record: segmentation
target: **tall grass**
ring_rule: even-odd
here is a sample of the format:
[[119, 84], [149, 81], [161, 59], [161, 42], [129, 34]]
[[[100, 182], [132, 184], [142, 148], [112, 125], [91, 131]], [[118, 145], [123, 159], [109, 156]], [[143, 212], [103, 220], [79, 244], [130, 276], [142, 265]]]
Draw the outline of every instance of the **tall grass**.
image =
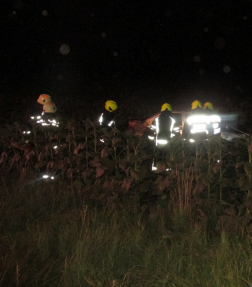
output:
[[122, 201], [105, 206], [97, 206], [89, 204], [82, 200], [83, 196], [75, 193], [67, 187], [54, 182], [32, 183], [28, 185], [11, 184], [2, 177], [1, 181], [0, 206], [0, 286], [130, 286], [252, 286], [252, 245], [249, 237], [229, 235], [223, 231], [210, 238], [203, 226], [190, 222], [186, 212], [175, 212], [168, 208], [165, 201], [149, 208], [139, 206], [136, 198], [128, 196]]

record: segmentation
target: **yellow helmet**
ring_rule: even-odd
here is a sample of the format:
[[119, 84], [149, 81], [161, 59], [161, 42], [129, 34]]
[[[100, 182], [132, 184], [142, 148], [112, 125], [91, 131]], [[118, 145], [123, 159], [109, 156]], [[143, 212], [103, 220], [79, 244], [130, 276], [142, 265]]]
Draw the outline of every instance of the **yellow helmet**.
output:
[[203, 107], [203, 109], [207, 109], [207, 108], [211, 110], [213, 110], [213, 106], [210, 102], [206, 102]]
[[193, 102], [192, 103], [192, 110], [193, 110], [199, 107], [200, 108], [202, 108], [202, 105], [200, 101], [196, 100]]
[[105, 105], [105, 109], [109, 111], [110, 112], [111, 112], [117, 109], [118, 108], [116, 102], [111, 100], [110, 100], [106, 102]]
[[52, 102], [51, 97], [49, 95], [45, 94], [41, 94], [37, 100], [37, 102], [43, 105], [46, 103]]
[[170, 104], [166, 103], [164, 103], [161, 108], [161, 111], [165, 111], [167, 108], [167, 110], [172, 112], [172, 108]]

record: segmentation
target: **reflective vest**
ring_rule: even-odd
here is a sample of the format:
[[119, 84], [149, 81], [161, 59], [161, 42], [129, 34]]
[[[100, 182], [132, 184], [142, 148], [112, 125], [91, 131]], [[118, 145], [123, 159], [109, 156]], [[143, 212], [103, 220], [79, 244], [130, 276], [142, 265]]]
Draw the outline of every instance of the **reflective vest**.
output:
[[155, 134], [154, 137], [149, 136], [149, 139], [154, 140], [155, 140], [155, 145], [160, 147], [166, 145], [169, 141], [175, 134], [173, 132], [175, 121], [170, 115], [171, 115], [171, 113], [167, 111], [163, 111], [159, 116], [155, 118], [151, 126], [151, 129], [153, 129]]
[[114, 121], [115, 114], [113, 112], [109, 112], [106, 110], [100, 115], [99, 120], [100, 125], [105, 126], [111, 127], [115, 126], [115, 119]]
[[217, 135], [215, 134], [220, 134], [221, 130], [220, 127], [221, 117], [215, 114], [205, 114], [201, 113], [189, 116], [186, 121], [188, 125], [189, 129], [189, 133], [190, 135], [197, 134], [212, 134]]

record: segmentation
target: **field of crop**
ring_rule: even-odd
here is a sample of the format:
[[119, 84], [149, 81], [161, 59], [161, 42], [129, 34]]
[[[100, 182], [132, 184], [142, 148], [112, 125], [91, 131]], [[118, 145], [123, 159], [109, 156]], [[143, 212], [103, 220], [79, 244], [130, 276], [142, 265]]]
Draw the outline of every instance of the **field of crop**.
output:
[[162, 152], [162, 158], [156, 171], [151, 171], [152, 160], [157, 156], [157, 151], [145, 137], [140, 138], [128, 131], [102, 128], [92, 121], [62, 121], [59, 128], [47, 127], [31, 124], [31, 134], [23, 134], [26, 127], [20, 124], [10, 124], [1, 128], [0, 157], [1, 186], [0, 199], [0, 286], [7, 286], [226, 286], [252, 286], [251, 264], [252, 234], [252, 192], [252, 138], [228, 142], [219, 137], [213, 137], [193, 143], [187, 142], [178, 137], [173, 139]]

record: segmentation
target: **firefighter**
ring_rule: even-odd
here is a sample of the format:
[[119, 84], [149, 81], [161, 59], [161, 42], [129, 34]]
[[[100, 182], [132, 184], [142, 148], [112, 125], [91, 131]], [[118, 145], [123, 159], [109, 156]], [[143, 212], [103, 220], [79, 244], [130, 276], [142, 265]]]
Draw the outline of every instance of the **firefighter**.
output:
[[49, 114], [56, 113], [57, 109], [56, 105], [52, 102], [52, 100], [50, 96], [46, 94], [41, 94], [37, 100], [37, 102], [43, 105], [43, 110], [42, 114]]
[[213, 111], [213, 106], [210, 102], [206, 102], [203, 107], [203, 109], [205, 112], [206, 113], [212, 113]]
[[203, 107], [204, 113], [206, 115], [208, 115], [208, 119], [207, 126], [208, 134], [217, 135], [219, 135], [221, 131], [220, 125], [221, 121], [221, 119], [214, 111], [212, 103], [208, 102], [206, 102]]
[[155, 137], [154, 136], [156, 146], [163, 146], [167, 144], [172, 135], [173, 128], [175, 121], [171, 116], [172, 112], [172, 108], [170, 104], [166, 103], [164, 103], [161, 107], [161, 112], [159, 116], [155, 118], [151, 127], [154, 129]]
[[192, 101], [191, 108], [193, 114], [203, 111], [202, 110], [202, 103], [200, 101], [196, 100], [193, 102]]
[[107, 101], [106, 101], [105, 105], [105, 109], [102, 113], [99, 118], [99, 121], [100, 125], [110, 127], [115, 127], [115, 111], [116, 111], [118, 107], [116, 102], [111, 100]]
[[209, 102], [205, 103], [204, 107], [202, 109], [202, 105], [200, 101], [194, 101], [192, 104], [192, 115], [187, 118], [185, 125], [185, 131], [182, 133], [187, 137], [189, 137], [189, 141], [194, 142], [198, 136], [203, 136], [204, 139], [207, 135], [214, 134], [219, 134], [220, 132], [219, 124], [221, 120], [220, 117], [213, 112], [213, 105]]
[[51, 98], [50, 95], [46, 94], [41, 94], [37, 100], [37, 102], [43, 105], [43, 109], [41, 119], [40, 119], [35, 122], [39, 123], [44, 126], [53, 126], [58, 127], [59, 124], [57, 120], [56, 119], [57, 106], [53, 103]]
[[[170, 104], [166, 103], [164, 103], [161, 107], [161, 112], [158, 117], [155, 118], [151, 126], [151, 127], [154, 131], [154, 138], [156, 149], [156, 155], [154, 159], [153, 158], [152, 170], [156, 170], [157, 168], [157, 162], [162, 161], [164, 157], [164, 153], [163, 149], [169, 142], [173, 135], [173, 129], [175, 121], [172, 117], [172, 108]], [[151, 137], [148, 138], [152, 139]]]

